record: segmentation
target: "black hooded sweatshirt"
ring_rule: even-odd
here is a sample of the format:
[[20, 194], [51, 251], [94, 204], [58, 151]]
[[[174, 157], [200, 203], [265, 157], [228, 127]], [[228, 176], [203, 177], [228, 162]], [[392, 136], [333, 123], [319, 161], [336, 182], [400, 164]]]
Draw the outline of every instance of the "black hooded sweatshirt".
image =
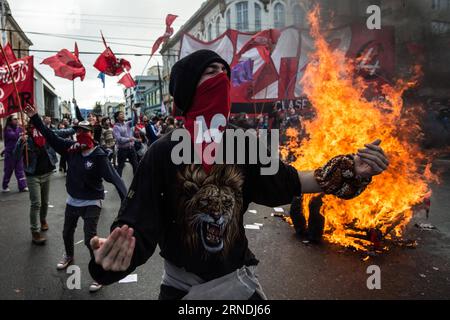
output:
[[[239, 233], [225, 254], [219, 253], [215, 254], [207, 253], [201, 244], [194, 250], [185, 250], [186, 237], [185, 226], [181, 218], [187, 214], [183, 206], [185, 200], [193, 196], [180, 187], [185, 181], [180, 180], [179, 173], [186, 169], [186, 164], [175, 165], [171, 158], [171, 151], [179, 141], [171, 141], [173, 131], [153, 143], [141, 161], [126, 198], [111, 229], [125, 225], [133, 228], [136, 244], [130, 267], [124, 272], [106, 271], [92, 259], [89, 265], [90, 273], [95, 280], [102, 284], [110, 284], [123, 278], [150, 259], [158, 244], [161, 250], [160, 255], [175, 265], [197, 275], [206, 281], [228, 274], [245, 265], [256, 265], [258, 261], [249, 249], [243, 222], [243, 216], [251, 202], [268, 206], [277, 206], [291, 203], [293, 197], [301, 194], [300, 180], [296, 169], [279, 161], [279, 171], [273, 175], [260, 175], [261, 165], [239, 165], [241, 187], [236, 193], [243, 204], [238, 214], [232, 217], [237, 220]], [[214, 52], [207, 50], [200, 50], [177, 62], [172, 69], [169, 89], [174, 99], [177, 108], [186, 113], [191, 105], [197, 84], [204, 70], [213, 62], [220, 62], [226, 66], [229, 75], [230, 69], [227, 63]], [[225, 187], [218, 184], [214, 186], [225, 191]]]

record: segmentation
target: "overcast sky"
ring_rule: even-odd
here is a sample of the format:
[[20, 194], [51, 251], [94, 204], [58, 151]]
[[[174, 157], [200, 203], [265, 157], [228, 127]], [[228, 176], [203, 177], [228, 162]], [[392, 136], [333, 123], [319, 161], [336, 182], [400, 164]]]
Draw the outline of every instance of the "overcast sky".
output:
[[[18, 23], [34, 44], [30, 49], [47, 50], [58, 50], [66, 48], [72, 51], [76, 40], [80, 51], [92, 51], [99, 52], [103, 51], [104, 47], [100, 39], [100, 29], [108, 42], [116, 42], [122, 44], [109, 44], [113, 51], [119, 53], [149, 53], [155, 39], [164, 33], [165, 27], [164, 17], [169, 13], [175, 14], [179, 16], [173, 25], [176, 33], [201, 5], [204, 0], [135, 0], [131, 1], [115, 0], [8, 0], [12, 13]], [[111, 101], [123, 101], [123, 87], [117, 83], [118, 77], [107, 77], [105, 90], [98, 78], [98, 72], [93, 66], [97, 55], [79, 55], [86, 69], [86, 76], [83, 82], [76, 78], [76, 96], [79, 106], [85, 108], [92, 108], [97, 100], [104, 102], [105, 98]], [[30, 52], [35, 56], [35, 66], [54, 86], [59, 96], [64, 100], [72, 100], [72, 82], [63, 78], [55, 77], [52, 69], [48, 66], [40, 64], [43, 59], [55, 53]], [[132, 63], [131, 73], [133, 76], [142, 74], [145, 65], [149, 57], [122, 56]], [[73, 35], [87, 38], [100, 42], [92, 42], [31, 34], [26, 32], [36, 32]], [[155, 65], [162, 62], [161, 57], [154, 57], [149, 65]], [[138, 46], [129, 46], [123, 44], [129, 44]]]

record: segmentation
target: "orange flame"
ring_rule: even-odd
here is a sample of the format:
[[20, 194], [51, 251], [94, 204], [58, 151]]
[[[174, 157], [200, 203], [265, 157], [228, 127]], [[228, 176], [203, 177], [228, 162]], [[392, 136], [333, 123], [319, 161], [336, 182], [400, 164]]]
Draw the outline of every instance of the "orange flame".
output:
[[[388, 170], [375, 177], [364, 193], [352, 200], [342, 200], [332, 196], [324, 196], [321, 211], [326, 220], [324, 238], [331, 242], [365, 251], [373, 242], [365, 238], [368, 230], [379, 230], [385, 238], [399, 237], [412, 216], [412, 206], [421, 202], [429, 191], [426, 178], [432, 176], [428, 166], [426, 176], [420, 173], [421, 165], [427, 161], [426, 156], [421, 152], [416, 139], [420, 134], [420, 129], [412, 116], [405, 115], [402, 94], [417, 83], [418, 77], [408, 81], [400, 80], [393, 85], [384, 85], [381, 90], [385, 100], [369, 101], [363, 96], [368, 84], [360, 77], [355, 77], [354, 61], [345, 58], [345, 54], [338, 50], [332, 50], [320, 31], [319, 7], [315, 7], [309, 14], [312, 35], [315, 41], [316, 49], [301, 81], [306, 95], [318, 114], [313, 120], [303, 123], [310, 137], [300, 142], [296, 139], [296, 129], [286, 131], [289, 141], [287, 148], [281, 151], [283, 159], [287, 157], [288, 151], [295, 156], [292, 165], [299, 170], [312, 170], [325, 164], [328, 160], [337, 155], [352, 153], [378, 138], [382, 140], [381, 145], [388, 156], [390, 163]], [[304, 195], [303, 210], [308, 217], [308, 204], [313, 195]], [[416, 74], [420, 74], [420, 68], [416, 67]]]

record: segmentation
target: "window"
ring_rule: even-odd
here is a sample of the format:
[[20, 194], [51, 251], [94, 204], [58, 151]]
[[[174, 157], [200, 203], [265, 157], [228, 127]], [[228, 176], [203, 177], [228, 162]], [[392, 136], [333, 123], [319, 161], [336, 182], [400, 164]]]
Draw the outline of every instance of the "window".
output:
[[286, 27], [285, 26], [285, 9], [283, 4], [279, 3], [277, 3], [274, 8], [274, 28], [278, 29]]
[[255, 15], [255, 31], [260, 31], [261, 29], [261, 6], [259, 4], [255, 3], [254, 5]]
[[301, 5], [295, 5], [293, 9], [293, 19], [294, 25], [299, 26], [301, 26], [302, 25], [305, 18], [304, 12], [300, 6]]
[[211, 41], [212, 39], [212, 24], [209, 24], [207, 33], [207, 37], [208, 41]]
[[450, 33], [450, 24], [449, 22], [437, 21], [432, 21], [431, 24], [431, 33], [435, 35], [440, 35]]
[[226, 13], [226, 25], [227, 29], [231, 29], [231, 12], [229, 9]]
[[237, 29], [240, 31], [248, 31], [248, 3], [246, 2], [240, 2], [236, 4], [237, 20]]
[[220, 35], [220, 20], [221, 19], [217, 18], [215, 28], [216, 26], [216, 37], [219, 37]]
[[450, 8], [450, 0], [432, 0], [432, 9], [439, 10], [449, 10]]

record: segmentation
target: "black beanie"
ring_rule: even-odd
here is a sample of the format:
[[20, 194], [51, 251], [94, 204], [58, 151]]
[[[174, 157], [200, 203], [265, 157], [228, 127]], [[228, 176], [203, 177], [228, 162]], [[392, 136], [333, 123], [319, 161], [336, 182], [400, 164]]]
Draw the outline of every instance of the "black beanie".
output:
[[176, 107], [185, 114], [191, 106], [196, 90], [198, 82], [199, 82], [202, 75], [205, 70], [211, 63], [218, 62], [223, 64], [227, 69], [228, 76], [230, 79], [231, 72], [230, 67], [226, 61], [213, 51], [209, 50], [200, 50], [194, 52], [191, 54], [176, 62], [171, 71], [169, 87], [169, 93], [173, 96]]

